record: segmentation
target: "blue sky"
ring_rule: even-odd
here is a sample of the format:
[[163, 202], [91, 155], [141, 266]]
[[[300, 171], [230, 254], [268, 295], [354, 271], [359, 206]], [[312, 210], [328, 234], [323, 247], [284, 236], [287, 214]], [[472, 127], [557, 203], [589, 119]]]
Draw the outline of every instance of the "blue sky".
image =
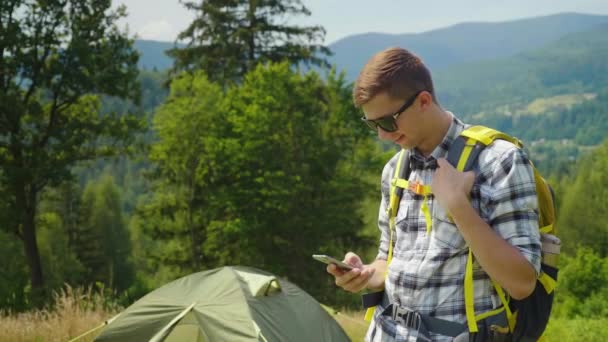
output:
[[[402, 33], [417, 33], [465, 22], [497, 22], [567, 12], [608, 15], [608, 1], [604, 0], [505, 0], [501, 1], [483, 0], [429, 0], [419, 1], [397, 0], [304, 0], [303, 3], [312, 11], [312, 16], [307, 18], [296, 18], [290, 21], [297, 24], [322, 25], [327, 31], [325, 44], [329, 44], [348, 35], [369, 32]], [[114, 4], [126, 4], [129, 14], [127, 24], [131, 33], [137, 34], [139, 38], [166, 41], [173, 41], [178, 33], [186, 27], [193, 17], [177, 0], [115, 0]]]

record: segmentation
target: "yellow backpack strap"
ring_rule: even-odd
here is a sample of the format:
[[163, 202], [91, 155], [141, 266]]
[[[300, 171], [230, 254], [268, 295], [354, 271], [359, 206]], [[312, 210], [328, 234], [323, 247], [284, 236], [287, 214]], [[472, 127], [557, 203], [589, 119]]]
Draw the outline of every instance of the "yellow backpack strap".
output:
[[472, 126], [462, 131], [461, 136], [473, 139], [481, 143], [486, 146], [491, 144], [495, 140], [499, 139], [508, 141], [514, 144], [520, 148], [524, 147], [523, 146], [522, 142], [518, 139], [501, 132], [494, 129], [483, 126]]
[[553, 292], [557, 284], [557, 281], [546, 273], [541, 271], [541, 273], [538, 278], [539, 282], [542, 284], [546, 291], [549, 294]]
[[[389, 217], [390, 238], [387, 262], [387, 271], [385, 274], [385, 279], [388, 275], [388, 266], [392, 260], [394, 235], [396, 232], [396, 223], [395, 221], [403, 191], [408, 186], [407, 181], [410, 172], [409, 161], [409, 151], [402, 149], [398, 158], [393, 177], [391, 182], [389, 204], [387, 210]], [[377, 306], [367, 308], [364, 319], [369, 322], [371, 322]], [[403, 181], [405, 179], [405, 184], [399, 183], [396, 181]]]
[[[511, 142], [520, 148], [524, 146], [519, 140], [501, 132], [484, 126], [473, 126], [464, 130], [454, 141], [450, 147], [447, 158], [448, 162], [461, 172], [472, 170], [474, 165], [482, 150], [497, 139], [501, 139]], [[501, 287], [496, 282], [492, 281], [503, 306], [495, 310], [477, 315], [474, 308], [473, 264], [473, 253], [469, 247], [467, 262], [465, 270], [464, 287], [465, 306], [468, 328], [470, 332], [478, 332], [478, 328], [477, 321], [499, 313], [505, 310], [511, 331], [514, 326], [514, 316], [509, 307], [508, 299]]]
[[486, 146], [491, 144], [494, 140], [499, 139], [505, 140], [511, 142], [521, 148], [523, 145], [520, 140], [499, 131], [483, 126], [471, 126], [460, 133], [460, 136], [454, 140], [449, 149], [447, 158], [448, 162], [461, 171], [471, 171], [480, 153]]
[[395, 169], [393, 180], [391, 182], [390, 196], [388, 212], [389, 216], [390, 239], [388, 256], [387, 261], [387, 266], [392, 261], [393, 247], [393, 238], [396, 231], [396, 218], [399, 207], [399, 204], [403, 194], [404, 187], [398, 186], [397, 180], [407, 179], [408, 174], [410, 169], [409, 164], [409, 151], [402, 149], [399, 156]]

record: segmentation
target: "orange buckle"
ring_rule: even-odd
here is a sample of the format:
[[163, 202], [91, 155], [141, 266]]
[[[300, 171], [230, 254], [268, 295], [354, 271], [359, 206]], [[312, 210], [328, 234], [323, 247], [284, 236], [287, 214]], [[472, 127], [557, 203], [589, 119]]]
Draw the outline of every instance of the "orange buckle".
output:
[[424, 189], [423, 185], [418, 182], [410, 182], [409, 185], [409, 190], [419, 195], [424, 195]]

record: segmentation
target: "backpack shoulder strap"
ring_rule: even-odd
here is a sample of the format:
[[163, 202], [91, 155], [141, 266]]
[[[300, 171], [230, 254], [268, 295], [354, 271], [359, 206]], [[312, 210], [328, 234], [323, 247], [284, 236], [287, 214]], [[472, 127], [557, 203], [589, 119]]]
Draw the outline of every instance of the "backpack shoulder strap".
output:
[[[454, 141], [449, 149], [447, 158], [448, 162], [458, 170], [466, 172], [472, 170], [482, 150], [497, 139], [507, 140], [520, 148], [524, 146], [519, 140], [499, 131], [483, 126], [471, 126], [463, 131]], [[464, 286], [465, 308], [468, 328], [471, 333], [478, 332], [477, 321], [482, 318], [480, 317], [497, 314], [500, 310], [504, 310], [508, 320], [511, 332], [514, 326], [514, 317], [509, 306], [509, 302], [502, 289], [493, 279], [492, 282], [503, 305], [499, 311], [494, 310], [480, 315], [476, 315], [474, 307], [473, 268], [473, 253], [469, 247], [467, 262], [465, 270]]]
[[479, 155], [484, 148], [493, 142], [498, 139], [505, 140], [510, 142], [522, 149], [523, 145], [519, 139], [510, 136], [494, 129], [478, 125], [480, 126], [472, 126], [462, 131], [449, 148], [447, 159], [450, 164], [460, 171], [471, 171]]
[[[387, 268], [392, 260], [393, 248], [393, 244], [395, 236], [395, 221], [400, 201], [403, 195], [404, 188], [397, 185], [398, 179], [407, 180], [411, 171], [410, 160], [410, 151], [406, 149], [402, 149], [398, 155], [392, 179], [390, 181], [390, 195], [389, 204], [387, 210], [389, 217], [389, 223], [390, 237], [387, 261]], [[384, 295], [384, 291], [383, 291], [364, 294], [362, 299], [363, 301], [363, 307], [367, 309], [364, 319], [370, 323], [372, 319], [377, 306], [381, 301]], [[386, 272], [384, 277], [388, 277], [388, 272]]]

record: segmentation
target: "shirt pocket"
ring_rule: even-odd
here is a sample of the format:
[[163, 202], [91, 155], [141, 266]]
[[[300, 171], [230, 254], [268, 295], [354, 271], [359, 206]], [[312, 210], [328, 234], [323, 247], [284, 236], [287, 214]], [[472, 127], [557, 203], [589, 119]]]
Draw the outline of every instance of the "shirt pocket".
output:
[[411, 231], [411, 215], [409, 212], [409, 201], [403, 200], [400, 205], [397, 213], [395, 219], [395, 231], [393, 237], [393, 248], [400, 251], [407, 250], [409, 245], [410, 247], [412, 242]]
[[408, 231], [410, 225], [409, 220], [411, 220], [411, 216], [409, 213], [409, 206], [410, 200], [402, 198], [395, 220], [396, 226], [396, 230], [405, 232]]
[[447, 211], [435, 200], [433, 204], [432, 226], [431, 235], [432, 243], [436, 245], [437, 248], [461, 249], [465, 247], [466, 242], [458, 228], [452, 220]]

